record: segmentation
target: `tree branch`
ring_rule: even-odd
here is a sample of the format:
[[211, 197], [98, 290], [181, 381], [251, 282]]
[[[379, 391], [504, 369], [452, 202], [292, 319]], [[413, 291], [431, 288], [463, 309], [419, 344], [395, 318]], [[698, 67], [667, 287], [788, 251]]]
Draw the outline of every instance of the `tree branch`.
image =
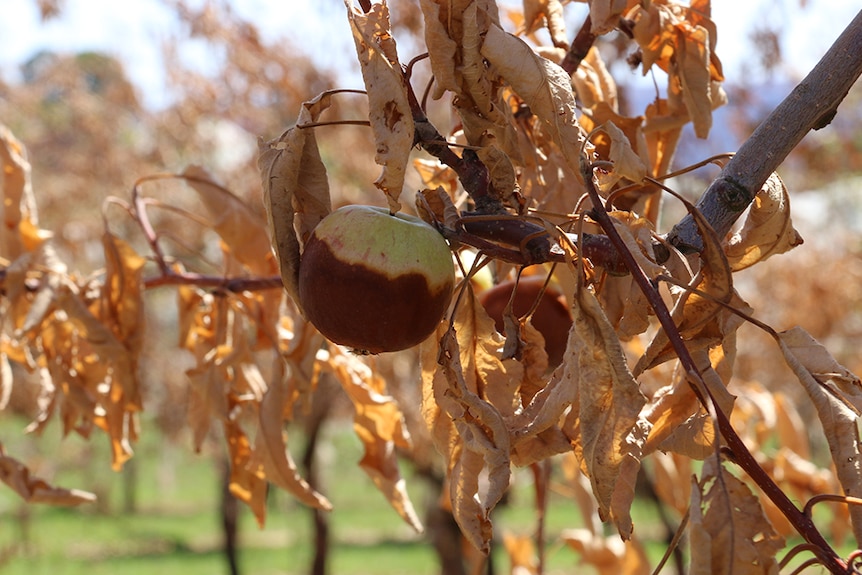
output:
[[[819, 62], [806, 77], [765, 120], [742, 146], [702, 196], [697, 207], [720, 237], [724, 237], [742, 212], [746, 209], [765, 182], [809, 131], [822, 128], [829, 124], [836, 113], [838, 107], [862, 72], [862, 12], [861, 10]], [[704, 246], [693, 219], [689, 214], [668, 233], [667, 240], [684, 253], [700, 252]]]

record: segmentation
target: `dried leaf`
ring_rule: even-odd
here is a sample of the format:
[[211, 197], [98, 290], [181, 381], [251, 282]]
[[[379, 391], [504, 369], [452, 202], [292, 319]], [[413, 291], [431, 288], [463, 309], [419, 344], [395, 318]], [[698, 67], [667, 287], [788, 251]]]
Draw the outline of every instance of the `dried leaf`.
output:
[[631, 182], [638, 183], [647, 175], [647, 169], [641, 158], [633, 149], [632, 144], [627, 136], [613, 122], [609, 121], [603, 125], [611, 140], [609, 159], [614, 164], [613, 169], [613, 174], [619, 178], [625, 178]]
[[331, 345], [332, 355], [329, 362], [342, 386], [355, 407], [354, 430], [363, 444], [365, 452], [360, 465], [406, 523], [419, 533], [423, 532], [423, 526], [414, 509], [406, 490], [406, 484], [399, 471], [396, 449], [411, 449], [410, 435], [405, 426], [403, 415], [395, 399], [385, 393], [385, 381], [355, 357], [346, 355]]
[[266, 276], [276, 273], [277, 268], [265, 223], [255, 212], [250, 209], [247, 203], [217, 183], [212, 175], [205, 169], [199, 166], [189, 166], [182, 173], [190, 187], [196, 191], [208, 214], [208, 221], [228, 247], [231, 254], [255, 275]]
[[481, 48], [481, 53], [490, 63], [496, 72], [524, 101], [542, 122], [561, 151], [568, 165], [574, 173], [579, 174], [580, 150], [585, 139], [577, 120], [577, 108], [571, 85], [570, 76], [558, 65], [535, 54], [524, 41], [507, 33], [495, 25], [490, 25]]
[[92, 493], [75, 489], [60, 488], [52, 486], [45, 481], [32, 475], [29, 469], [19, 461], [6, 455], [1, 443], [0, 446], [0, 480], [11, 488], [27, 503], [43, 503], [61, 506], [73, 506], [96, 501], [96, 495]]
[[[824, 431], [840, 483], [846, 495], [854, 497], [862, 497], [862, 469], [859, 464], [862, 459], [859, 428], [860, 416], [858, 409], [843, 398], [841, 393], [828, 385], [830, 381], [844, 382], [837, 384], [859, 386], [859, 378], [838, 364], [824, 348], [802, 328], [796, 327], [790, 330], [777, 334], [777, 341], [788, 365], [792, 369], [813, 403]], [[850, 509], [854, 533], [858, 544], [862, 544], [862, 509], [852, 504]]]
[[690, 517], [690, 536], [691, 562], [690, 571], [693, 575], [722, 573], [748, 575], [778, 573], [777, 553], [784, 547], [784, 539], [778, 535], [766, 517], [758, 499], [743, 482], [724, 470], [720, 464], [716, 470], [715, 458], [711, 458], [705, 463], [700, 482], [692, 479], [692, 497]]
[[[721, 341], [741, 325], [741, 318], [724, 309], [717, 301], [725, 302], [744, 311], [749, 307], [738, 295], [732, 286], [732, 274], [729, 263], [716, 234], [702, 214], [690, 204], [686, 206], [695, 221], [705, 245], [701, 255], [702, 267], [696, 279], [696, 289], [712, 296], [706, 297], [685, 290], [677, 300], [672, 311], [672, 315], [683, 339], [689, 342], [696, 340], [697, 346], [689, 345], [690, 349], [694, 347], [705, 348]], [[662, 329], [655, 336], [633, 370], [636, 377], [645, 371], [676, 356], [666, 332]]]
[[531, 34], [545, 23], [555, 48], [568, 49], [568, 44], [562, 3], [558, 0], [524, 0], [523, 5], [525, 34]]
[[[598, 49], [594, 45], [588, 52], [586, 57], [582, 60], [578, 68], [572, 76], [572, 83], [583, 107], [593, 109], [602, 104], [615, 113], [618, 113], [618, 92], [615, 80], [609, 73]], [[604, 120], [597, 120], [598, 125]]]
[[574, 321], [567, 352], [567, 364], [569, 355], [577, 357], [577, 362], [566, 367], [577, 372], [578, 401], [573, 407], [572, 416], [577, 418], [577, 425], [580, 435], [571, 438], [580, 454], [583, 470], [590, 479], [602, 519], [614, 521], [623, 539], [630, 539], [633, 527], [629, 510], [634, 497], [634, 483], [640, 464], [641, 450], [649, 431], [649, 423], [638, 415], [646, 401], [627, 366], [620, 342], [593, 294], [584, 287], [576, 293], [577, 301], [572, 310]]
[[697, 137], [706, 139], [712, 124], [712, 107], [709, 38], [708, 31], [703, 26], [695, 26], [690, 28], [686, 27], [676, 45], [675, 70], [681, 82], [683, 97]]
[[260, 528], [264, 527], [266, 514], [267, 482], [248, 468], [252, 453], [248, 438], [235, 420], [229, 419], [224, 422], [224, 428], [230, 460], [230, 470], [229, 489], [232, 495], [247, 505], [252, 511]]
[[277, 257], [283, 283], [289, 295], [301, 310], [298, 292], [298, 276], [300, 257], [300, 243], [306, 241], [314, 227], [331, 211], [331, 205], [325, 167], [320, 156], [313, 130], [296, 127], [318, 121], [319, 116], [330, 104], [330, 95], [325, 93], [310, 101], [304, 102], [295, 126], [276, 139], [266, 143], [260, 139], [258, 164], [264, 195], [264, 203], [267, 213], [272, 246]]
[[599, 575], [648, 575], [652, 572], [644, 547], [636, 540], [625, 542], [615, 536], [604, 536], [586, 529], [564, 529], [560, 534], [561, 540], [581, 555], [581, 562], [593, 566]]
[[30, 176], [31, 166], [24, 146], [5, 125], [0, 124], [0, 171], [2, 175], [0, 186], [3, 202], [3, 225], [0, 231], [0, 253], [9, 260], [16, 260], [26, 248], [18, 226], [27, 219], [33, 226], [38, 226], [38, 214]]
[[617, 28], [619, 24], [619, 18], [626, 9], [628, 3], [627, 0], [590, 0], [590, 5], [591, 33], [596, 36], [605, 34]]
[[747, 268], [774, 255], [783, 253], [803, 243], [801, 236], [793, 227], [791, 220], [789, 195], [786, 187], [777, 173], [772, 173], [755, 197], [741, 229], [725, 240], [725, 250], [733, 272]]
[[532, 537], [525, 535], [517, 535], [510, 533], [505, 533], [503, 537], [503, 543], [510, 562], [512, 575], [539, 575], [538, 564], [535, 547]]
[[287, 433], [283, 429], [283, 424], [286, 418], [286, 408], [291, 400], [288, 391], [288, 383], [282, 371], [276, 373], [259, 405], [258, 427], [252, 456], [246, 467], [256, 473], [258, 477], [263, 478], [295, 496], [301, 502], [312, 507], [328, 511], [332, 509], [332, 505], [328, 499], [314, 489], [300, 474], [287, 447]]
[[404, 75], [398, 60], [395, 39], [391, 36], [388, 7], [385, 1], [372, 5], [370, 13], [365, 14], [353, 6], [353, 0], [345, 0], [358, 57], [369, 101], [369, 117], [376, 144], [375, 162], [384, 168], [375, 185], [386, 194], [391, 213], [400, 211], [398, 199], [403, 188], [407, 165], [414, 140], [414, 122], [407, 95]]
[[494, 328], [494, 322], [484, 311], [475, 296], [464, 297], [455, 310], [452, 330], [444, 324], [421, 347], [423, 390], [423, 415], [432, 435], [435, 445], [448, 463], [447, 473], [453, 514], [466, 538], [483, 553], [488, 553], [491, 535], [490, 513], [503, 495], [509, 483], [511, 442], [504, 417], [514, 411], [513, 399], [524, 372], [514, 360], [502, 361], [498, 357], [503, 341]]

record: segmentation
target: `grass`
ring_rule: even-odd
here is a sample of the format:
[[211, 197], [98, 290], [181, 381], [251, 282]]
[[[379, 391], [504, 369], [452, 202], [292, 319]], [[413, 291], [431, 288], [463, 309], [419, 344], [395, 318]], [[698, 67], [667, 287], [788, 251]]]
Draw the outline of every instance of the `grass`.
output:
[[[38, 440], [20, 433], [25, 423], [5, 415], [0, 420], [0, 438], [8, 454], [26, 462], [37, 474], [60, 486], [95, 490], [101, 499], [97, 504], [68, 509], [24, 504], [11, 490], [0, 484], [0, 575], [74, 575], [179, 573], [208, 575], [228, 572], [221, 550], [219, 465], [213, 455], [194, 455], [187, 442], [172, 443], [159, 436], [154, 424], [144, 424], [144, 433], [133, 460], [136, 509], [134, 513], [123, 512], [126, 473], [112, 473], [106, 440], [95, 435], [90, 443], [72, 436], [61, 441], [52, 427]], [[324, 445], [330, 461], [325, 470], [326, 492], [336, 507], [329, 517], [332, 545], [330, 573], [342, 575], [395, 574], [436, 575], [439, 571], [435, 553], [426, 540], [404, 524], [355, 463], [361, 458], [361, 447], [348, 425], [330, 425]], [[241, 505], [240, 524], [240, 572], [258, 575], [289, 575], [306, 573], [312, 557], [313, 541], [310, 512], [287, 494], [274, 490], [270, 497], [266, 528], [259, 529], [250, 512]], [[531, 534], [536, 526], [530, 472], [519, 470], [509, 502], [495, 513], [495, 533]], [[562, 528], [577, 527], [582, 521], [575, 503], [558, 497], [551, 503], [546, 524], [549, 542], [547, 573], [570, 572], [578, 563], [578, 554], [553, 540]], [[425, 482], [404, 468], [409, 492], [420, 515], [433, 496]], [[494, 561], [500, 572], [508, 571], [509, 563], [501, 544], [495, 550]], [[651, 507], [635, 509], [638, 525], [655, 523]], [[649, 555], [660, 556], [663, 546]]]

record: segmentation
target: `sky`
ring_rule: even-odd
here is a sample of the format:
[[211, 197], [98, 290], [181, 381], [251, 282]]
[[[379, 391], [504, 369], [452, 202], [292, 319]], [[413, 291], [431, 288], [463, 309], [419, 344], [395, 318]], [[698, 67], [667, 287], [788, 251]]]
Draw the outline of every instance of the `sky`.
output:
[[[129, 76], [140, 92], [146, 105], [157, 109], [170, 101], [165, 84], [161, 47], [162, 41], [180, 32], [180, 25], [162, 0], [136, 0], [125, 2], [110, 0], [63, 0], [61, 16], [46, 23], [40, 21], [36, 0], [7, 0], [0, 23], [0, 77], [7, 81], [18, 80], [18, 66], [40, 50], [67, 52], [97, 50], [115, 54], [125, 63]], [[767, 22], [776, 22], [785, 33], [782, 44], [786, 65], [793, 68], [791, 73], [801, 77], [813, 66], [859, 9], [859, 0], [715, 0], [713, 4], [713, 16], [719, 31], [717, 50], [729, 82], [741, 72], [745, 55], [745, 38], [752, 28]], [[265, 38], [289, 37], [312, 47], [322, 67], [333, 67], [346, 51], [353, 49], [342, 0], [231, 0], [232, 9], [256, 23]], [[191, 43], [183, 48], [182, 57], [203, 69], [211, 58], [203, 44]], [[408, 4], [401, 0], [390, 1], [393, 10]], [[408, 2], [418, 10], [418, 1]]]

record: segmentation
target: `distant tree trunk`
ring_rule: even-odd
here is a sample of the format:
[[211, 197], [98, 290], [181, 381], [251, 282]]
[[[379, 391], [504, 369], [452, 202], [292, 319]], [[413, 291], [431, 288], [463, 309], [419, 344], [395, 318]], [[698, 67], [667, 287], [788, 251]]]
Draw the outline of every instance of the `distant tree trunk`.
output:
[[[333, 396], [338, 392], [330, 378], [323, 376], [317, 386], [328, 386], [332, 389], [320, 387], [313, 397], [310, 411], [305, 420], [305, 430], [307, 439], [301, 462], [306, 474], [307, 482], [316, 490], [320, 490], [321, 481], [315, 461], [319, 438], [325, 421], [333, 404]], [[330, 546], [328, 516], [326, 512], [316, 508], [311, 508], [314, 537], [314, 555], [310, 569], [310, 575], [325, 575], [327, 571], [327, 565]]]
[[137, 512], [137, 492], [139, 473], [139, 468], [136, 457], [131, 459], [123, 465], [123, 513], [128, 516]]
[[230, 491], [230, 464], [223, 459], [221, 476], [222, 482], [221, 513], [223, 536], [223, 551], [228, 564], [230, 575], [239, 575], [238, 552], [238, 516], [239, 508], [237, 500]]

